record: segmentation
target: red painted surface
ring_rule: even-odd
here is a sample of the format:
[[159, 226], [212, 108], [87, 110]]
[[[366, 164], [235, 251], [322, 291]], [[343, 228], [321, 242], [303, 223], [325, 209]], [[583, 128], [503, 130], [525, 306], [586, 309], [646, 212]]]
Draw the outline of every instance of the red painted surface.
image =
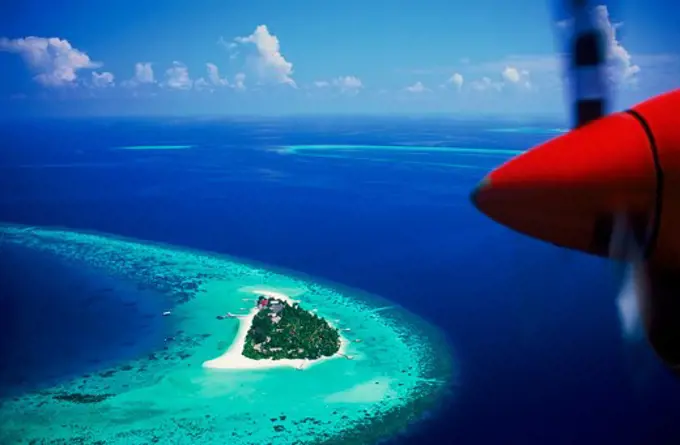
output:
[[664, 177], [664, 187], [662, 195], [661, 214], [661, 222], [658, 239], [652, 260], [656, 263], [671, 269], [680, 270], [680, 90], [675, 90], [637, 105], [634, 109], [647, 121], [656, 143]]
[[[603, 218], [621, 212], [638, 216], [646, 221], [651, 220], [657, 207], [657, 176], [651, 144], [643, 126], [629, 113], [615, 113], [540, 145], [513, 159], [490, 173], [473, 195], [476, 206], [494, 220], [520, 232], [559, 245], [599, 255], [608, 255], [607, 246], [597, 243], [596, 223]], [[649, 100], [633, 108], [647, 121], [654, 136], [664, 175], [660, 232], [653, 258], [667, 265], [680, 267], [680, 89]]]

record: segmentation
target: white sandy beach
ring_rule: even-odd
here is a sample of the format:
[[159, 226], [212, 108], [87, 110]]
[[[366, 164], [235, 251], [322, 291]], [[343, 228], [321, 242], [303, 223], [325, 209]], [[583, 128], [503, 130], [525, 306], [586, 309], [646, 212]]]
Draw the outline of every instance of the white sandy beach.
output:
[[[347, 348], [349, 343], [344, 337], [340, 336], [341, 345], [339, 350], [333, 357], [324, 357], [316, 360], [296, 359], [282, 359], [278, 360], [268, 359], [254, 360], [242, 355], [247, 334], [258, 311], [258, 308], [254, 308], [246, 315], [238, 316], [239, 323], [239, 329], [234, 340], [226, 352], [221, 356], [203, 363], [203, 367], [208, 369], [239, 370], [266, 369], [284, 367], [290, 367], [298, 369], [305, 369], [312, 365], [331, 359], [340, 357], [346, 354]], [[291, 305], [299, 302], [280, 292], [268, 290], [253, 289], [249, 289], [253, 294], [260, 295], [285, 301]]]

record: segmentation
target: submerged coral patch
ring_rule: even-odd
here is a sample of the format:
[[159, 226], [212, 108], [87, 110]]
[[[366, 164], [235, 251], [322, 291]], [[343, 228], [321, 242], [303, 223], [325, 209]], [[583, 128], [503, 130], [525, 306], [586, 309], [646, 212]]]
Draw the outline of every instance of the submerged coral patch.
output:
[[[379, 297], [224, 256], [98, 234], [7, 225], [0, 227], [3, 241], [75, 266], [91, 268], [104, 276], [154, 291], [147, 298], [159, 298], [163, 310], [156, 314], [163, 339], [161, 346], [120, 363], [102, 363], [100, 369], [68, 378], [43, 391], [29, 391], [0, 403], [0, 443], [98, 443], [113, 445], [142, 443], [243, 444], [335, 443], [366, 444], [396, 434], [429, 411], [448, 393], [453, 377], [452, 355], [439, 331], [411, 313]], [[263, 297], [295, 301], [308, 315], [289, 319], [288, 327], [311, 328], [296, 346], [305, 350], [299, 358], [277, 357], [274, 345], [269, 344], [267, 357], [244, 357], [246, 319]], [[273, 304], [261, 315], [268, 317], [279, 308]], [[333, 332], [337, 332], [341, 345], [335, 351]], [[103, 293], [106, 298], [116, 298], [115, 291]], [[323, 335], [323, 341], [306, 335]], [[134, 303], [123, 306], [135, 310]]]

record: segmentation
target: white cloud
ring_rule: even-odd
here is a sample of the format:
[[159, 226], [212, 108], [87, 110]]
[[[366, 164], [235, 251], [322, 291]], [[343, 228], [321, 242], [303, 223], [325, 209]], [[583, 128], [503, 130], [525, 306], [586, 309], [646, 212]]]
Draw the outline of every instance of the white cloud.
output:
[[211, 63], [207, 63], [206, 65], [208, 73], [208, 79], [212, 85], [219, 86], [225, 86], [229, 84], [228, 80], [225, 78], [220, 78], [219, 74], [219, 70], [217, 66]]
[[464, 82], [464, 80], [463, 76], [459, 73], [455, 73], [448, 79], [447, 83], [449, 83], [453, 85], [457, 90], [461, 90]]
[[487, 91], [491, 90], [502, 91], [504, 84], [501, 82], [494, 81], [490, 78], [485, 76], [478, 80], [471, 81], [471, 86], [474, 90], [479, 91]]
[[146, 83], [153, 83], [155, 82], [153, 69], [151, 63], [135, 63], [135, 74], [133, 80], [137, 83], [141, 84]]
[[419, 81], [418, 81], [412, 85], [405, 88], [406, 91], [412, 93], [422, 93], [428, 91], [430, 91]]
[[284, 58], [280, 51], [280, 43], [277, 37], [271, 34], [266, 25], [259, 25], [251, 35], [244, 37], [238, 37], [233, 40], [238, 44], [244, 45], [251, 44], [255, 46], [257, 53], [250, 59], [254, 66], [260, 79], [264, 81], [271, 81], [282, 84], [286, 84], [296, 88], [296, 84], [292, 77], [293, 71], [293, 65]]
[[211, 85], [205, 78], [202, 77], [194, 81], [193, 85], [195, 90], [200, 91], [208, 90], [209, 91], [214, 91], [214, 90]]
[[520, 80], [520, 74], [518, 70], [516, 68], [508, 66], [503, 70], [502, 75], [503, 79], [507, 81], [508, 82], [514, 83], [518, 83]]
[[[499, 59], [482, 61], [476, 60], [466, 64], [461, 60], [459, 65], [439, 66], [417, 70], [406, 70], [410, 73], [420, 72], [439, 75], [443, 80], [454, 71], [465, 75], [463, 89], [478, 91], [531, 92], [541, 100], [547, 100], [540, 97], [534, 93], [541, 91], [551, 94], [560, 94], [571, 74], [564, 70], [569, 66], [565, 53], [557, 51], [544, 54], [513, 54]], [[644, 82], [644, 97], [677, 88], [680, 59], [679, 54], [630, 53], [621, 40], [621, 30], [624, 25], [615, 21], [611, 16], [608, 7], [600, 5], [593, 9], [593, 17], [598, 28], [602, 29], [606, 48], [607, 76], [611, 87], [635, 87], [640, 82]], [[565, 20], [556, 23], [556, 31], [560, 33], [562, 39], [570, 38], [573, 31], [573, 21]], [[441, 88], [452, 87], [451, 79], [442, 83]], [[642, 91], [638, 91], [642, 100]]]
[[230, 54], [229, 56], [230, 60], [236, 59], [239, 55], [239, 53], [237, 49], [238, 48], [238, 44], [232, 41], [232, 42], [226, 40], [222, 37], [220, 37], [217, 43], [225, 48]]
[[548, 55], [510, 55], [498, 60], [481, 62], [465, 67], [466, 84], [474, 91], [500, 91], [506, 89], [525, 91], [551, 90], [561, 88], [563, 78], [559, 54], [552, 54]]
[[[611, 83], [615, 85], [635, 85], [637, 82], [637, 75], [640, 71], [640, 66], [633, 63], [631, 54], [621, 43], [617, 37], [617, 30], [623, 26], [623, 23], [614, 23], [611, 19], [609, 11], [606, 5], [598, 5], [593, 10], [593, 17], [596, 27], [601, 30], [604, 36], [605, 42], [606, 59], [608, 71], [608, 77]], [[557, 21], [557, 28], [565, 32], [569, 33], [573, 32], [573, 19]]]
[[632, 58], [628, 50], [624, 48], [616, 36], [616, 30], [621, 27], [624, 23], [613, 23], [610, 19], [609, 11], [606, 6], [600, 5], [595, 8], [595, 18], [597, 26], [603, 30], [606, 40], [607, 58], [610, 68], [610, 80], [616, 84], [633, 83], [637, 81], [636, 75], [640, 72], [640, 67], [632, 63]]
[[357, 94], [364, 86], [362, 82], [358, 77], [350, 75], [345, 76], [340, 76], [330, 80], [331, 81], [321, 80], [313, 81], [313, 86], [319, 89], [324, 89], [331, 88], [340, 92], [340, 93], [352, 95]]
[[100, 73], [96, 72], [92, 72], [92, 85], [96, 87], [101, 88], [109, 87], [114, 85], [114, 75], [109, 72], [104, 72]]
[[484, 76], [480, 79], [475, 80], [470, 83], [471, 88], [476, 91], [496, 91], [500, 92], [509, 87], [516, 90], [531, 90], [533, 87], [529, 77], [529, 71], [525, 69], [519, 69], [513, 66], [506, 65], [504, 69], [500, 73], [501, 80], [499, 81], [494, 80], [490, 77]]
[[532, 87], [531, 81], [529, 79], [529, 70], [521, 70], [511, 66], [506, 66], [506, 68], [502, 71], [501, 75], [504, 81], [504, 85], [512, 85], [518, 87], [518, 88], [531, 89]]
[[244, 83], [246, 76], [244, 73], [238, 73], [235, 75], [234, 82], [234, 88], [240, 90], [245, 90], [246, 88]]
[[165, 73], [166, 77], [165, 86], [172, 89], [177, 89], [184, 90], [191, 89], [193, 83], [189, 76], [188, 72], [188, 68], [182, 62], [174, 61], [172, 67], [168, 69]]
[[340, 89], [342, 91], [340, 92], [357, 93], [363, 86], [362, 81], [358, 78], [354, 76], [341, 76], [332, 80], [332, 85]]
[[[193, 82], [194, 88], [200, 91], [205, 90], [214, 91], [218, 87], [223, 87], [232, 86], [226, 77], [220, 77], [219, 69], [215, 64], [211, 63], [206, 63], [207, 75], [207, 79], [202, 77]], [[188, 72], [187, 75], [188, 78]]]
[[74, 84], [77, 79], [77, 71], [81, 69], [91, 69], [101, 67], [101, 63], [92, 61], [87, 54], [73, 47], [67, 40], [54, 37], [48, 38], [30, 36], [30, 37], [16, 39], [0, 38], [0, 51], [16, 53], [22, 57], [29, 67], [37, 73], [34, 77], [35, 81], [45, 86], [55, 87]]
[[238, 45], [236, 43], [225, 40], [223, 37], [219, 37], [217, 43], [222, 46], [229, 50], [235, 49]]
[[122, 84], [123, 86], [133, 88], [143, 84], [155, 84], [156, 82], [153, 71], [152, 64], [147, 62], [139, 62], [135, 64], [134, 76], [131, 79], [123, 81]]
[[482, 75], [487, 75], [504, 71], [508, 67], [515, 67], [520, 73], [524, 70], [536, 74], [542, 74], [554, 76], [558, 75], [560, 71], [561, 65], [560, 55], [554, 53], [543, 55], [510, 55], [498, 60], [484, 62], [472, 65], [466, 68], [466, 72]]

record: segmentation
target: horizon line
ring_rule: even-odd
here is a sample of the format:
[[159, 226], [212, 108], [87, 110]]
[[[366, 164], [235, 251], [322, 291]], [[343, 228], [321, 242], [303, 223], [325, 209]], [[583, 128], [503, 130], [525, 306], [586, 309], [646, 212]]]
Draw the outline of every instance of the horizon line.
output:
[[0, 122], [38, 120], [93, 120], [114, 119], [127, 120], [131, 119], [140, 120], [150, 120], [181, 119], [189, 121], [194, 120], [225, 120], [290, 119], [300, 118], [309, 119], [340, 118], [397, 118], [408, 119], [433, 118], [457, 120], [488, 120], [486, 119], [509, 121], [565, 121], [569, 118], [559, 113], [537, 113], [512, 115], [496, 113], [431, 112], [388, 112], [384, 113], [362, 112], [335, 112], [313, 113], [305, 112], [303, 113], [259, 114], [252, 113], [248, 114], [188, 114], [184, 115], [174, 114], [116, 114], [106, 115], [102, 114], [78, 115], [0, 115]]

